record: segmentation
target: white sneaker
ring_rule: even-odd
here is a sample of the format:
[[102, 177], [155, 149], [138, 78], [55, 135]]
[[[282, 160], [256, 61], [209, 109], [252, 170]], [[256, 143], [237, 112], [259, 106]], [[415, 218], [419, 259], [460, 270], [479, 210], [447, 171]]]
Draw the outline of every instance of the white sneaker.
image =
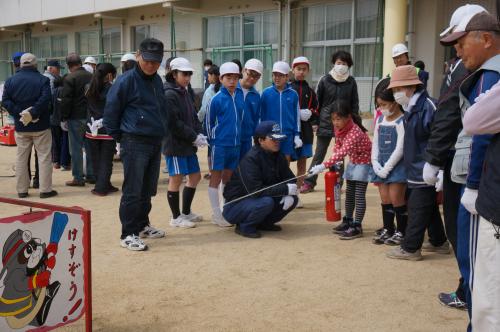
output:
[[226, 221], [223, 216], [218, 216], [212, 215], [212, 223], [219, 226], [220, 227], [232, 227], [233, 225]]
[[147, 249], [147, 246], [138, 236], [134, 235], [128, 235], [126, 238], [121, 240], [120, 243], [121, 247], [126, 248], [129, 250], [134, 251], [143, 251]]
[[192, 212], [187, 215], [183, 214], [181, 214], [181, 217], [192, 222], [201, 222], [203, 219], [204, 218], [200, 215], [198, 215]]
[[179, 217], [175, 219], [171, 218], [170, 222], [170, 226], [173, 227], [188, 228], [192, 228], [196, 227], [196, 224], [186, 219], [185, 220], [181, 214]]
[[150, 225], [148, 225], [139, 233], [139, 237], [142, 238], [153, 238], [151, 239], [157, 238], [161, 238], [165, 237], [165, 231], [157, 229]]

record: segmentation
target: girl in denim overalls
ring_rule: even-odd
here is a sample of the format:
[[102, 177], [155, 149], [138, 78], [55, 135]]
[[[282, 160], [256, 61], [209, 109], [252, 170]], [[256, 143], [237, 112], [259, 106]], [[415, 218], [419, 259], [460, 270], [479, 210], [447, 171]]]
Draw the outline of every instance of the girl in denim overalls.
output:
[[[377, 119], [375, 126], [371, 157], [374, 174], [372, 176], [371, 180], [378, 185], [381, 200], [383, 223], [383, 228], [379, 230], [373, 239], [373, 243], [378, 244], [399, 245], [404, 237], [407, 221], [407, 211], [405, 199], [406, 183], [407, 177], [402, 161], [403, 154], [404, 134], [403, 113], [400, 105], [395, 102], [392, 90], [387, 89], [391, 79], [387, 78], [380, 81], [375, 90], [375, 100], [377, 105], [383, 114]], [[396, 215], [397, 226], [394, 225], [394, 218]]]

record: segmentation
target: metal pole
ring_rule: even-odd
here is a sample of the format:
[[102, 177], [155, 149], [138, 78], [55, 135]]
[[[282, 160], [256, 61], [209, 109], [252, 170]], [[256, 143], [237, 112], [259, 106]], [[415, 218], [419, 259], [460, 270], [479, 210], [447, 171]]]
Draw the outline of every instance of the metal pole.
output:
[[104, 50], [103, 31], [103, 21], [102, 17], [100, 18], [99, 19], [99, 61], [97, 62], [101, 63], [104, 62], [104, 58], [103, 56]]
[[279, 30], [278, 49], [278, 60], [281, 60], [282, 58], [282, 43], [283, 35], [282, 37], [283, 32], [282, 25], [282, 0], [280, 0], [279, 2], [278, 0], [279, 10], [279, 17], [278, 26]]
[[171, 9], [170, 13], [171, 21], [171, 28], [170, 26], [171, 32], [171, 48], [173, 51], [171, 52], [171, 56], [176, 56], [176, 35], [175, 30], [174, 11], [174, 6], [172, 6]]

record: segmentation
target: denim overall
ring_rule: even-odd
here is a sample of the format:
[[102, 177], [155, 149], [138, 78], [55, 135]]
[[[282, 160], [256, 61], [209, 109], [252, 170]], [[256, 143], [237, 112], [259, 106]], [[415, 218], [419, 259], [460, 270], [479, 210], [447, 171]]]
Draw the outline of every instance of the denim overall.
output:
[[[379, 149], [378, 160], [382, 168], [387, 161], [388, 161], [396, 147], [398, 136], [397, 131], [395, 126], [385, 126], [380, 124], [385, 117], [381, 116], [377, 119], [379, 124], [378, 131], [378, 151]], [[379, 183], [406, 183], [407, 178], [405, 169], [403, 163], [403, 159], [401, 159], [385, 179], [380, 178], [376, 174], [372, 174], [372, 182]], [[396, 120], [396, 124], [400, 124], [403, 120], [402, 116]]]

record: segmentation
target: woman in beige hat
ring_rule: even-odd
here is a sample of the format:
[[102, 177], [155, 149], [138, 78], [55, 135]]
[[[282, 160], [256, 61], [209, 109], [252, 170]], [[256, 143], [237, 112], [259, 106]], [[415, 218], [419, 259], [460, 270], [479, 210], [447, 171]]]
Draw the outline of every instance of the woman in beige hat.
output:
[[429, 227], [429, 241], [435, 251], [444, 251], [448, 245], [437, 202], [437, 191], [442, 190], [442, 171], [440, 179], [435, 187], [426, 184], [422, 177], [422, 170], [425, 163], [423, 156], [430, 133], [430, 129], [436, 107], [426, 91], [418, 77], [415, 67], [411, 65], [396, 67], [392, 73], [388, 89], [392, 89], [395, 101], [401, 105], [405, 111], [404, 117], [405, 131], [403, 151], [404, 155], [403, 163], [406, 169], [409, 193], [408, 200], [408, 223], [405, 236], [400, 247], [395, 248], [387, 253], [388, 258], [411, 260], [422, 260], [421, 250], [425, 231]]

